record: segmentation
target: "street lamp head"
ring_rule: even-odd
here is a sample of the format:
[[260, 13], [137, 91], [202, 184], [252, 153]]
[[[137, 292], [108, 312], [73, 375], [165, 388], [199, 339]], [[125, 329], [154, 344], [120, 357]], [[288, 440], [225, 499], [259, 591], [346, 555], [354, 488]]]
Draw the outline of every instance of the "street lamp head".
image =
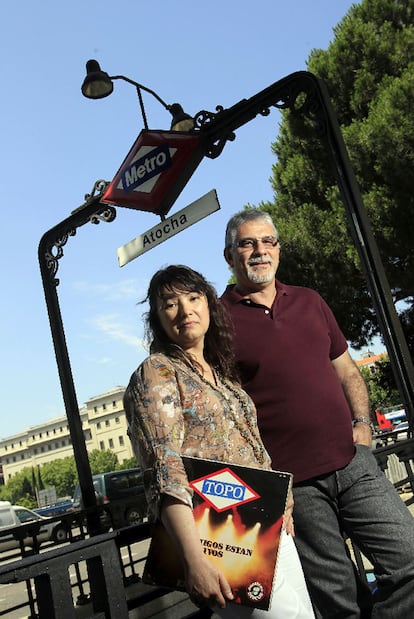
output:
[[83, 96], [92, 99], [99, 99], [110, 95], [114, 88], [112, 80], [107, 73], [101, 70], [99, 63], [95, 60], [91, 59], [86, 64], [86, 68], [87, 74], [81, 88]]
[[190, 131], [194, 129], [195, 123], [193, 117], [192, 117], [184, 111], [181, 105], [177, 103], [175, 103], [169, 106], [169, 110], [172, 116], [171, 126], [171, 130], [176, 131]]
[[112, 93], [114, 87], [113, 80], [118, 79], [125, 81], [135, 86], [137, 93], [145, 128], [148, 129], [148, 125], [142, 95], [141, 90], [151, 94], [172, 115], [171, 130], [176, 131], [191, 131], [195, 125], [193, 118], [189, 115], [185, 113], [181, 105], [177, 103], [170, 105], [165, 102], [156, 92], [141, 84], [129, 78], [122, 75], [109, 76], [106, 72], [102, 71], [99, 64], [95, 59], [87, 60], [86, 67], [87, 74], [81, 88], [83, 96], [92, 99], [100, 99], [106, 97]]

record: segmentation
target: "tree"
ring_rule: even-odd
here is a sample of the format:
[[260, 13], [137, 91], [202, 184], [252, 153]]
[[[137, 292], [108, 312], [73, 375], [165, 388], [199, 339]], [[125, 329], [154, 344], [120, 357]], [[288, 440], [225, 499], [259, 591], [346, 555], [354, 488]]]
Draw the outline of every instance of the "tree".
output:
[[119, 464], [118, 459], [115, 453], [109, 450], [102, 450], [94, 449], [88, 454], [92, 474], [95, 474], [113, 471], [119, 468]]
[[122, 469], [135, 468], [139, 466], [135, 457], [131, 457], [131, 458], [125, 460], [120, 464], [118, 465], [117, 470]]
[[[412, 173], [414, 158], [413, 92], [414, 88], [414, 0], [362, 0], [361, 4], [355, 4], [334, 30], [334, 38], [327, 51], [313, 50], [308, 61], [308, 69], [325, 81], [332, 100], [381, 255], [395, 302], [405, 300], [404, 328], [412, 344], [414, 337], [413, 305], [414, 301], [414, 245], [412, 241], [412, 218], [414, 211], [414, 193], [412, 189]], [[357, 348], [367, 344], [378, 331], [378, 325], [357, 252], [349, 233], [347, 220], [337, 185], [326, 152], [326, 147], [309, 119], [286, 112], [282, 116], [279, 136], [271, 147], [278, 160], [273, 167], [272, 185], [274, 192], [274, 201], [258, 205], [271, 214], [279, 230], [282, 243], [280, 278], [286, 282], [315, 288], [329, 301], [348, 340]]]
[[37, 486], [39, 490], [44, 490], [44, 486], [39, 465], [37, 467]]
[[9, 501], [13, 504], [18, 504], [30, 508], [36, 507], [37, 503], [32, 486], [32, 484], [30, 480], [32, 471], [31, 467], [26, 467], [13, 476], [2, 489], [1, 495], [2, 499]]
[[36, 495], [36, 491], [38, 487], [37, 484], [36, 480], [34, 467], [32, 465], [31, 470], [31, 493], [34, 495]]
[[402, 401], [398, 390], [396, 386], [390, 362], [388, 358], [378, 361], [374, 365], [374, 371], [370, 371], [368, 367], [361, 367], [360, 370], [369, 390], [372, 418], [375, 419], [374, 413], [376, 409], [380, 409], [397, 405]]
[[41, 468], [41, 475], [43, 482], [45, 488], [55, 486], [57, 498], [58, 497], [72, 496], [78, 478], [75, 460], [74, 456], [67, 456], [67, 457], [54, 460], [44, 464]]

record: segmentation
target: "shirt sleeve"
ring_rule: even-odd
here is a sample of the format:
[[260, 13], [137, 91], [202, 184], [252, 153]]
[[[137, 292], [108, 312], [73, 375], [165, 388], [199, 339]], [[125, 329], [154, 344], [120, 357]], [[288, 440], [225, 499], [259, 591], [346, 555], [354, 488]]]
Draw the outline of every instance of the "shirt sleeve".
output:
[[333, 313], [329, 306], [324, 299], [320, 296], [323, 312], [327, 323], [331, 341], [330, 354], [330, 359], [333, 360], [340, 356], [347, 350], [348, 346], [347, 341], [341, 330]]
[[183, 414], [179, 386], [173, 365], [165, 358], [155, 355], [147, 358], [132, 375], [124, 397], [124, 402], [128, 425], [128, 432], [134, 452], [143, 470], [150, 517], [154, 519], [159, 517], [161, 497], [165, 493], [192, 507], [192, 491], [189, 485], [180, 454], [185, 434]]

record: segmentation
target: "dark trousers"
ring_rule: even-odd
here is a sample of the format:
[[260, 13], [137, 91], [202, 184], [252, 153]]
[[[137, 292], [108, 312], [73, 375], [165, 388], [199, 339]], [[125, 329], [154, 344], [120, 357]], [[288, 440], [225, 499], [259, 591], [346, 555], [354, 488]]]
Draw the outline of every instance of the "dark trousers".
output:
[[[353, 459], [345, 468], [320, 478], [314, 479], [294, 486], [294, 515], [296, 535], [295, 539], [312, 599], [322, 618], [349, 619], [371, 616], [369, 608], [372, 600], [372, 619], [408, 619], [414, 616], [414, 518], [392, 485], [379, 468], [370, 448], [358, 445]], [[352, 539], [373, 565], [378, 585], [373, 595], [363, 590], [344, 542], [344, 533]]]

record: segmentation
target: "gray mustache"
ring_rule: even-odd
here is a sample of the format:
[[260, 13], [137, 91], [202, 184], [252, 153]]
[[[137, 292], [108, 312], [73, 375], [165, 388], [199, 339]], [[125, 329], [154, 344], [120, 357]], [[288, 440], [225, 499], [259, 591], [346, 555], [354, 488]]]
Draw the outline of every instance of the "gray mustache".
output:
[[267, 263], [272, 264], [272, 260], [268, 258], [256, 257], [258, 258], [251, 258], [248, 262], [248, 266], [253, 265], [259, 263]]

